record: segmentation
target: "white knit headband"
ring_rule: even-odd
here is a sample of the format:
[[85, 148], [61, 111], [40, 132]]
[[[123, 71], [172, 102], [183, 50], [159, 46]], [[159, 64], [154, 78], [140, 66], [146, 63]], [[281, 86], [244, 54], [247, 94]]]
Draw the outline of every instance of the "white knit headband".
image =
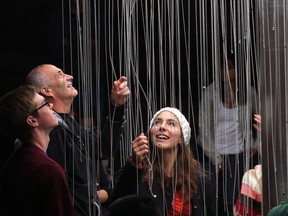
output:
[[188, 146], [191, 136], [191, 129], [189, 123], [185, 117], [177, 108], [171, 107], [165, 107], [156, 112], [153, 117], [151, 121], [150, 122], [150, 130], [152, 127], [155, 119], [161, 112], [166, 111], [168, 111], [174, 114], [177, 118], [179, 120], [180, 126], [181, 127], [184, 140], [184, 141]]

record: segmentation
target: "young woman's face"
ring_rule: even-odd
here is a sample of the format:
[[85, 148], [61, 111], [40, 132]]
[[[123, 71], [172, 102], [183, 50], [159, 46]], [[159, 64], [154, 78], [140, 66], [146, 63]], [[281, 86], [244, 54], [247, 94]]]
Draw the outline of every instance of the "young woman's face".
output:
[[176, 116], [172, 113], [168, 111], [162, 111], [155, 119], [153, 125], [151, 129], [151, 136], [153, 145], [155, 145], [159, 148], [164, 149], [170, 149], [176, 147], [180, 142], [181, 144], [181, 128], [179, 122], [179, 121]]

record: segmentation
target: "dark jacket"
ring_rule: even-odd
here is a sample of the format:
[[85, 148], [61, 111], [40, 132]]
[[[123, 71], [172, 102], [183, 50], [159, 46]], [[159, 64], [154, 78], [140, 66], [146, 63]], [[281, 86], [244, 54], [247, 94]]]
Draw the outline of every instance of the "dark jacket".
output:
[[99, 210], [99, 203], [96, 191], [100, 189], [105, 189], [109, 195], [110, 191], [107, 177], [103, 171], [103, 166], [100, 160], [100, 149], [102, 149], [102, 153], [107, 157], [114, 153], [110, 149], [116, 150], [119, 145], [120, 139], [123, 131], [124, 117], [124, 108], [119, 106], [116, 110], [112, 120], [108, 117], [105, 118], [100, 136], [96, 137], [94, 133], [83, 128], [68, 114], [62, 114], [58, 113], [58, 117], [59, 125], [50, 132], [50, 142], [47, 151], [48, 156], [55, 160], [58, 164], [64, 168], [68, 176], [68, 184], [71, 195], [74, 201], [75, 215], [79, 215], [83, 216], [88, 215], [96, 215]]
[[[173, 195], [172, 187], [167, 187], [165, 197], [163, 197], [163, 193], [159, 185], [153, 180], [152, 190], [149, 189], [148, 185], [143, 184], [141, 177], [142, 177], [143, 169], [133, 167], [128, 161], [125, 166], [120, 170], [120, 173], [113, 191], [112, 202], [121, 197], [133, 194], [137, 194], [142, 196], [153, 197], [156, 203], [159, 207], [161, 212], [165, 212], [166, 215], [168, 210], [172, 207]], [[210, 184], [209, 180], [204, 177], [199, 177], [200, 183], [199, 187], [201, 192], [200, 196], [195, 196], [191, 199], [192, 211], [192, 216], [211, 216], [216, 215], [216, 203], [215, 196], [210, 196], [213, 192], [212, 188]]]

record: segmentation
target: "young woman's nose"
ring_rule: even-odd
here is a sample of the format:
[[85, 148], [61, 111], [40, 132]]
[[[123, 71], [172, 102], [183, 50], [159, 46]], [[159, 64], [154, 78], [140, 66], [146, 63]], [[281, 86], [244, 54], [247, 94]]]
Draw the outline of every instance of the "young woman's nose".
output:
[[159, 130], [161, 131], [165, 130], [165, 123], [163, 121], [159, 126]]

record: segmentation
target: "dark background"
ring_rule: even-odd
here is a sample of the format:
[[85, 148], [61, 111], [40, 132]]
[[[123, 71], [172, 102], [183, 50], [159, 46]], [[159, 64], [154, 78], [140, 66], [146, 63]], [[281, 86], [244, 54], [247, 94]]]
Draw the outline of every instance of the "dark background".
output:
[[8, 91], [16, 87], [17, 85], [22, 84], [26, 75], [32, 68], [41, 63], [48, 61], [49, 56], [48, 51], [48, 42], [47, 26], [48, 20], [47, 18], [50, 10], [53, 5], [53, 1], [34, 0], [25, 1], [14, 0], [10, 1], [6, 1], [2, 2], [2, 6], [0, 8], [0, 22], [1, 30], [0, 39], [1, 83], [0, 94], [1, 96]]
[[[0, 41], [1, 76], [0, 87], [0, 96], [24, 82], [26, 75], [35, 67], [40, 64], [49, 63], [56, 65], [65, 72], [74, 76], [74, 84], [79, 90], [78, 81], [80, 81], [79, 71], [79, 57], [77, 43], [78, 38], [77, 31], [77, 22], [75, 18], [72, 14], [73, 1], [63, 0], [64, 1], [50, 0], [29, 0], [27, 1], [17, 0], [3, 2], [0, 8], [0, 24], [1, 28]], [[175, 34], [180, 34], [180, 44], [181, 56], [180, 60], [181, 68], [181, 81], [176, 76], [174, 81], [175, 87], [175, 92], [171, 92], [171, 84], [168, 78], [164, 84], [160, 79], [159, 68], [159, 55], [157, 35], [159, 29], [155, 20], [155, 39], [154, 43], [155, 51], [155, 76], [156, 94], [163, 93], [163, 83], [166, 87], [165, 96], [167, 99], [166, 107], [171, 105], [171, 95], [176, 95], [174, 107], [182, 103], [182, 110], [186, 116], [191, 112], [188, 98], [192, 99], [194, 108], [192, 111], [197, 113], [197, 105], [199, 97], [198, 86], [199, 81], [197, 63], [201, 57], [197, 56], [197, 46], [196, 41], [197, 31], [196, 18], [192, 12], [189, 23], [187, 19], [187, 7], [189, 6], [191, 11], [195, 11], [195, 3], [188, 4], [189, 1], [182, 1], [184, 7], [183, 18], [186, 21], [180, 20], [180, 32], [175, 31]], [[118, 45], [121, 40], [117, 38], [118, 32], [117, 25], [119, 21], [116, 14], [117, 3], [122, 1], [114, 1], [115, 7], [115, 11], [109, 12], [114, 14], [114, 34], [113, 41], [108, 41], [108, 27], [111, 23], [108, 18], [108, 4], [112, 1], [98, 0], [91, 0], [91, 9], [95, 2], [97, 12], [92, 9], [90, 14], [96, 14], [97, 22], [97, 26], [93, 21], [95, 17], [91, 16], [91, 41], [98, 37], [97, 42], [100, 47], [99, 53], [95, 54], [95, 48], [97, 44], [91, 43], [91, 53], [97, 56], [100, 63], [100, 70], [95, 69], [95, 61], [92, 61], [93, 73], [91, 78], [96, 79], [96, 73], [100, 74], [102, 84], [111, 83], [118, 76], [117, 72], [124, 71], [123, 65], [120, 66]], [[138, 18], [139, 41], [139, 79], [143, 88], [146, 93], [151, 84], [147, 80], [146, 72], [147, 68], [147, 53], [145, 48], [144, 39], [143, 20], [141, 20], [144, 1], [137, 1]], [[166, 51], [164, 55], [164, 73], [167, 78], [171, 70], [175, 70], [177, 76], [177, 60], [173, 69], [169, 63], [171, 57], [167, 52], [169, 40], [168, 23], [163, 23], [164, 29], [162, 38]], [[188, 47], [190, 54], [189, 65], [187, 65], [186, 52], [184, 45], [184, 28], [187, 32], [188, 26], [190, 29], [190, 47]], [[107, 52], [107, 46], [108, 42], [112, 44], [114, 51], [112, 57], [113, 67], [110, 60], [110, 53]], [[147, 102], [142, 98], [143, 117], [147, 116]], [[159, 109], [161, 105], [157, 98], [153, 101], [155, 109]], [[188, 82], [192, 87], [192, 95], [188, 95]], [[155, 8], [155, 17], [157, 17], [157, 4], [150, 6]], [[164, 20], [169, 18], [167, 11], [163, 13], [167, 16]], [[133, 83], [131, 81], [131, 89], [134, 89]], [[113, 68], [117, 73], [112, 75]], [[208, 32], [207, 41], [210, 41]], [[167, 5], [161, 5], [163, 9]], [[190, 71], [188, 75], [188, 66]], [[207, 16], [207, 20], [211, 19]], [[181, 94], [179, 99], [179, 91]], [[176, 50], [176, 44], [174, 48]]]

